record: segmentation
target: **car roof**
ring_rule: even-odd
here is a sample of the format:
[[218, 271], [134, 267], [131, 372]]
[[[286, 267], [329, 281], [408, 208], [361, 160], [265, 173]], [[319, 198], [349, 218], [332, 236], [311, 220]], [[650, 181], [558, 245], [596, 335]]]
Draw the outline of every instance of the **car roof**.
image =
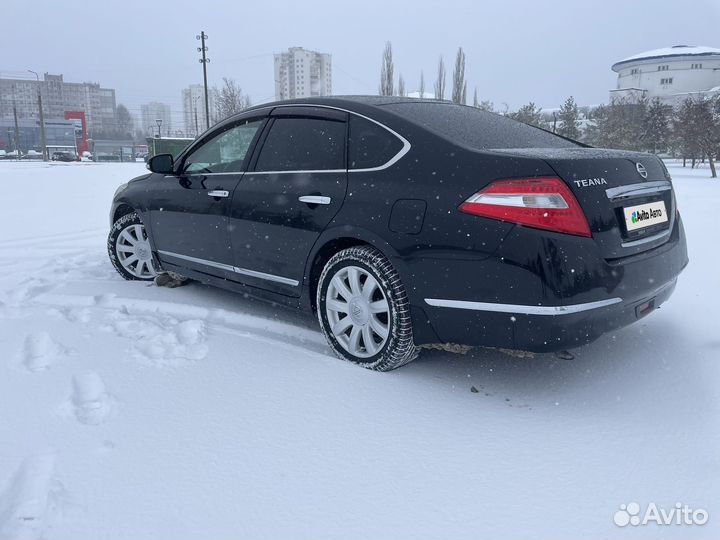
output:
[[[222, 122], [224, 124], [254, 111], [289, 105], [298, 105], [334, 107], [363, 115], [373, 116], [384, 123], [391, 119], [393, 125], [398, 121], [409, 123], [433, 133], [455, 144], [474, 150], [483, 150], [517, 148], [563, 148], [585, 146], [581, 143], [565, 138], [542, 129], [519, 122], [505, 116], [445, 100], [391, 96], [345, 95], [335, 96], [309, 97], [265, 103], [246, 109]], [[397, 130], [397, 125], [390, 126]]]
[[410, 102], [417, 102], [443, 104], [450, 104], [453, 102], [440, 100], [412, 98], [393, 96], [351, 95], [339, 95], [337, 96], [317, 96], [269, 102], [256, 105], [244, 110], [240, 114], [255, 110], [285, 105], [296, 105], [300, 104], [307, 105], [321, 105], [330, 106], [355, 110], [355, 105], [375, 107], [380, 107], [391, 104]]

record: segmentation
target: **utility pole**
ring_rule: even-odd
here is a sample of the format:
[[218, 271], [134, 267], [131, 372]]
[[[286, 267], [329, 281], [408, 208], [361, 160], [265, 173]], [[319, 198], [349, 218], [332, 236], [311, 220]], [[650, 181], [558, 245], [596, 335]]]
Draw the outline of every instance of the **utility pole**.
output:
[[17, 110], [15, 104], [13, 104], [14, 126], [15, 130], [14, 135], [14, 144], [16, 155], [19, 159], [20, 156], [19, 141], [19, 127], [18, 123]]
[[41, 87], [38, 73], [29, 69], [28, 72], [33, 73], [36, 77], [38, 85], [38, 102], [40, 122], [40, 129], [41, 141], [43, 160], [48, 161], [47, 149], [46, 142], [46, 137], [43, 108], [42, 103]]
[[209, 107], [207, 73], [207, 64], [211, 60], [205, 56], [208, 49], [205, 45], [205, 43], [208, 37], [202, 30], [201, 34], [196, 36], [196, 39], [201, 40], [201, 46], [197, 50], [202, 53], [202, 58], [198, 60], [203, 66], [204, 93], [206, 120], [206, 129], [210, 129]]

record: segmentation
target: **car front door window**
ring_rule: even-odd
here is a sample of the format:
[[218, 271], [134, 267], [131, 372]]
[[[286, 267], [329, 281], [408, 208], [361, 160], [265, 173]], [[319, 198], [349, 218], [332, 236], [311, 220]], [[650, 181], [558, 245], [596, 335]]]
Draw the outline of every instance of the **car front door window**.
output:
[[208, 174], [241, 172], [249, 149], [254, 138], [263, 121], [258, 119], [237, 125], [225, 131], [211, 139], [192, 152], [185, 160], [183, 170], [184, 174]]

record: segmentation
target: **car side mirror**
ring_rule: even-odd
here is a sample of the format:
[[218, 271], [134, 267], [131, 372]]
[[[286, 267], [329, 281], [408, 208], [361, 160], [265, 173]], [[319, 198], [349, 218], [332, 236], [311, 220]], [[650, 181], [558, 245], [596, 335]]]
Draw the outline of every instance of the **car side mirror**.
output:
[[165, 174], [172, 174], [173, 172], [174, 160], [172, 154], [158, 154], [150, 159], [147, 164], [147, 168], [154, 173]]

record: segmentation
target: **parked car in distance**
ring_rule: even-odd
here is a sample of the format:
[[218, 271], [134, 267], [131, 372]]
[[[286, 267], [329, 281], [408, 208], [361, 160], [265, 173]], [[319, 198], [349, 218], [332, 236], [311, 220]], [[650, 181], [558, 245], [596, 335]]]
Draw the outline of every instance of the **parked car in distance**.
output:
[[315, 312], [331, 349], [340, 357], [375, 370], [390, 370], [415, 359], [422, 345], [459, 344], [545, 352], [577, 347], [646, 316], [669, 298], [688, 259], [685, 236], [669, 173], [660, 159], [650, 154], [593, 148], [495, 114], [447, 102], [394, 97], [322, 97], [259, 105], [221, 122], [178, 155], [158, 154], [147, 162], [151, 172], [120, 186], [112, 200], [108, 252], [113, 265], [124, 279], [151, 280], [163, 269], [219, 287]]
[[5, 157], [5, 159], [19, 159], [23, 156], [22, 152], [16, 151], [18, 150], [14, 150], [12, 151], [6, 152]]
[[7, 155], [7, 152], [4, 150], [0, 150], [0, 159], [5, 159]]
[[66, 151], [59, 151], [53, 153], [51, 157], [51, 161], [73, 162], [81, 160], [75, 153]]
[[27, 153], [22, 156], [22, 159], [33, 160], [38, 160], [43, 159], [43, 154], [40, 152], [33, 150], [28, 150]]

